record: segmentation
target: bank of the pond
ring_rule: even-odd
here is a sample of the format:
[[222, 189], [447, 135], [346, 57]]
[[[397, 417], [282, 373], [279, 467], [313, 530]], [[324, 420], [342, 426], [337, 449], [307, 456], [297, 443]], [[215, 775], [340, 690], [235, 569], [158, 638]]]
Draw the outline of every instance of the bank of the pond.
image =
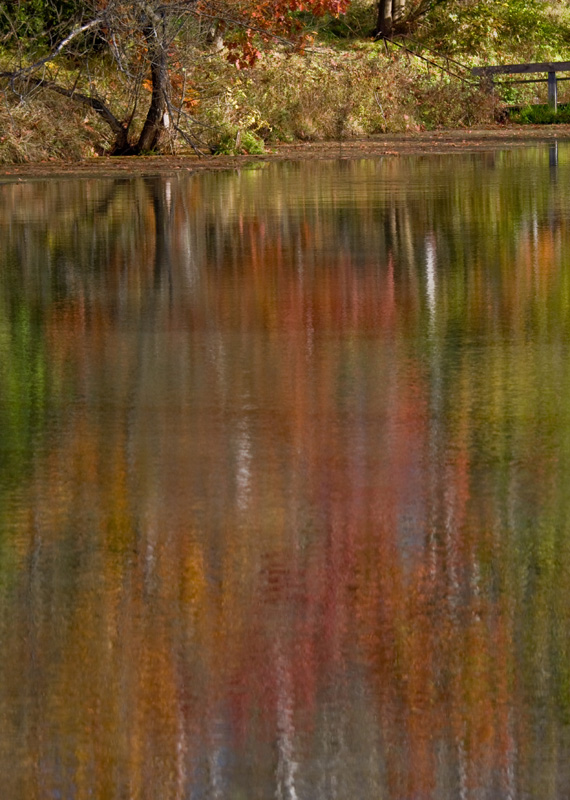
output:
[[[320, 45], [304, 55], [287, 53], [276, 47], [261, 55], [254, 69], [236, 69], [223, 52], [199, 58], [193, 68], [182, 130], [178, 125], [163, 136], [159, 152], [177, 154], [191, 149], [192, 144], [202, 152], [231, 156], [242, 153], [258, 154], [281, 143], [322, 142], [457, 128], [469, 128], [494, 123], [503, 104], [477, 83], [454, 78], [444, 71], [432, 70], [420, 58], [410, 62], [402, 53], [387, 51], [382, 43], [366, 41], [349, 45]], [[49, 159], [78, 160], [110, 153], [116, 145], [116, 133], [102, 115], [55, 92], [37, 90], [23, 97], [6, 88], [0, 95], [0, 164], [25, 164]], [[99, 91], [111, 108], [132, 109], [128, 113], [123, 110], [116, 119], [131, 118], [132, 144], [144, 124], [145, 110], [150, 99], [143, 95], [135, 108], [131, 108], [132, 97], [124, 93], [104, 60], [89, 68], [99, 70]], [[73, 62], [58, 63], [59, 84], [75, 89], [78, 79]], [[0, 50], [0, 74], [10, 69], [10, 58]], [[93, 91], [84, 85], [83, 92]]]
[[246, 155], [232, 156], [216, 155], [199, 157], [195, 155], [167, 156], [150, 156], [123, 158], [99, 157], [70, 162], [58, 160], [14, 165], [0, 165], [0, 180], [17, 180], [69, 176], [99, 176], [126, 174], [134, 176], [146, 176], [184, 171], [224, 170], [253, 167], [267, 162], [289, 160], [352, 159], [375, 157], [394, 157], [412, 155], [442, 154], [523, 147], [530, 141], [544, 143], [570, 139], [570, 125], [534, 126], [497, 125], [483, 128], [387, 135], [343, 141], [276, 145], [263, 155]]

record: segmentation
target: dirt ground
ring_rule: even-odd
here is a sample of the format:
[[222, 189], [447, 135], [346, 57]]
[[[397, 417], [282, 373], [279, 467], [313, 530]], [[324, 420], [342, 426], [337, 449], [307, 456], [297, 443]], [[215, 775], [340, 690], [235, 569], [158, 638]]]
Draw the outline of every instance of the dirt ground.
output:
[[252, 163], [289, 160], [352, 159], [369, 157], [429, 154], [446, 154], [458, 152], [517, 148], [531, 141], [542, 142], [570, 139], [570, 125], [549, 126], [496, 126], [485, 128], [389, 135], [343, 141], [276, 145], [262, 156], [210, 156], [198, 157], [194, 155], [118, 158], [102, 157], [76, 162], [53, 161], [18, 165], [0, 165], [0, 182], [51, 177], [95, 177], [112, 176], [123, 173], [144, 176], [190, 171], [238, 169]]

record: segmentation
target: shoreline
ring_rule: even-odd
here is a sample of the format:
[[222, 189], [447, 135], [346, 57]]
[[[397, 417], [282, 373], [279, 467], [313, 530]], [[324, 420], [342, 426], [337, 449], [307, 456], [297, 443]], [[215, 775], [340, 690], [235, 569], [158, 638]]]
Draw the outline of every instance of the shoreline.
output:
[[170, 155], [124, 157], [99, 157], [73, 162], [56, 160], [47, 162], [0, 165], [0, 181], [7, 182], [15, 180], [56, 177], [111, 177], [125, 173], [141, 177], [185, 171], [194, 172], [239, 169], [255, 163], [286, 161], [368, 158], [390, 156], [442, 155], [463, 152], [477, 152], [526, 146], [530, 141], [547, 143], [556, 140], [570, 139], [570, 124], [543, 126], [492, 126], [469, 129], [441, 130], [426, 132], [380, 135], [368, 138], [321, 142], [300, 142], [292, 144], [277, 144], [263, 155], [216, 156]]

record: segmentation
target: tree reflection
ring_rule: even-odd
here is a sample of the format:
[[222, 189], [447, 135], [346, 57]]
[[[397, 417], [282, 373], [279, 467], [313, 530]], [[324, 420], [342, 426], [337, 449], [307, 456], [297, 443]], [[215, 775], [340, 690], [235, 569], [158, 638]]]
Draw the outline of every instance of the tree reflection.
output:
[[7, 795], [14, 798], [71, 797], [475, 797], [558, 796], [565, 777], [554, 753], [567, 753], [569, 592], [566, 467], [569, 459], [567, 207], [564, 182], [550, 183], [548, 165], [534, 164], [531, 151], [522, 166], [508, 155], [447, 160], [346, 163], [341, 177], [333, 165], [303, 165], [203, 176], [13, 185], [0, 193], [2, 240], [0, 367], [3, 383], [4, 464], [2, 529], [0, 706], [5, 725], [0, 754]]

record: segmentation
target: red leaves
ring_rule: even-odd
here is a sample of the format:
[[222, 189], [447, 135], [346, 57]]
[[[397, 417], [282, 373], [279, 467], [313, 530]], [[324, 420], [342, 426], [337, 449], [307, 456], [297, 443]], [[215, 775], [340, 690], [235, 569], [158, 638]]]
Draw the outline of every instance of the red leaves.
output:
[[233, 42], [226, 42], [229, 51], [228, 60], [239, 69], [242, 69], [254, 66], [262, 52], [255, 46], [254, 40], [254, 36], [251, 30], [248, 30], [244, 36]]
[[227, 7], [229, 17], [243, 25], [242, 32], [237, 32], [233, 39], [225, 41], [229, 51], [229, 61], [239, 68], [253, 67], [261, 54], [254, 41], [267, 40], [275, 37], [285, 38], [301, 49], [307, 37], [302, 30], [302, 25], [296, 15], [299, 12], [306, 12], [316, 17], [320, 17], [329, 14], [336, 16], [345, 12], [351, 0], [263, 0], [259, 2], [252, 0], [230, 0]]

